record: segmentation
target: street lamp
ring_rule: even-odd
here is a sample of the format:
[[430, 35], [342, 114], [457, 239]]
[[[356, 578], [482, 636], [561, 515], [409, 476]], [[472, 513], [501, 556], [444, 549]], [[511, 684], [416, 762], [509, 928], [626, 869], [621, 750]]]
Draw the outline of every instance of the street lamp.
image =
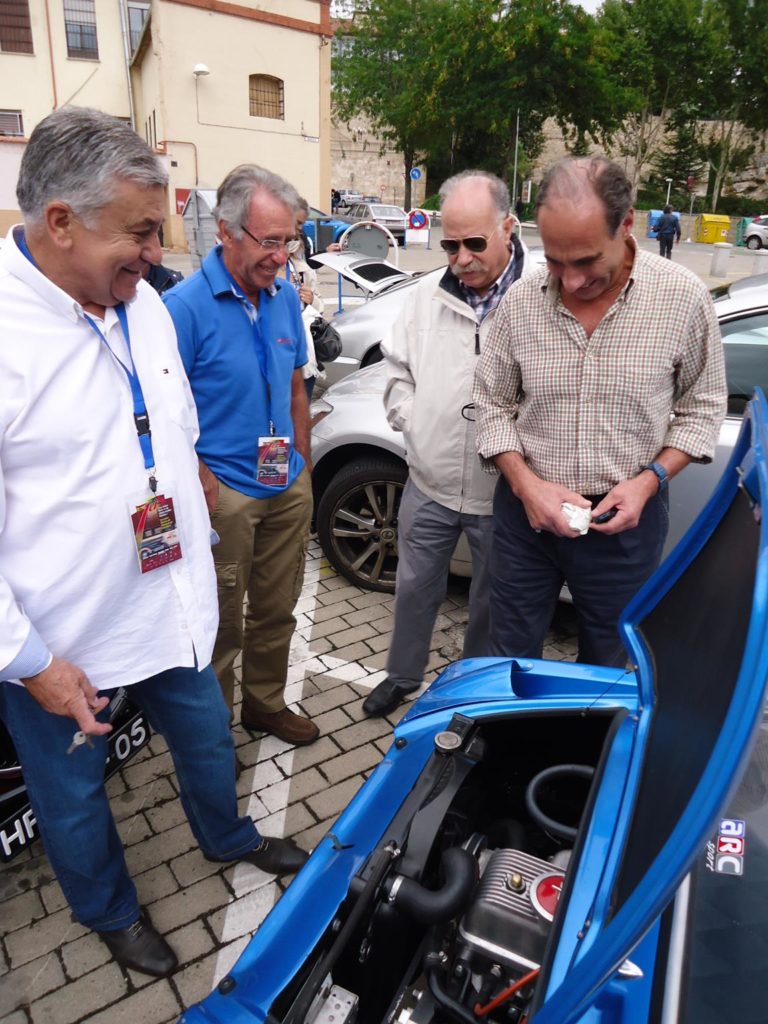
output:
[[669, 177], [665, 179], [667, 183], [667, 192], [665, 205], [669, 205], [670, 200], [671, 188], [673, 179]]

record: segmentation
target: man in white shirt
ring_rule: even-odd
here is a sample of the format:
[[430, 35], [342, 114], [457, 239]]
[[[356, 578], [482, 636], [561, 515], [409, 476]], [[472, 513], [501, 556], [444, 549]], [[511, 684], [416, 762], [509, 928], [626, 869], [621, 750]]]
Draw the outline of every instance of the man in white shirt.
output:
[[[103, 787], [110, 691], [124, 685], [172, 752], [184, 809], [204, 856], [215, 861], [246, 860], [271, 873], [295, 872], [307, 856], [289, 841], [261, 838], [251, 818], [238, 816], [234, 784], [235, 762], [227, 709], [209, 662], [217, 625], [216, 585], [210, 549], [211, 532], [194, 449], [198, 422], [169, 315], [143, 277], [148, 265], [160, 262], [159, 230], [165, 206], [166, 173], [145, 143], [127, 125], [97, 111], [65, 107], [43, 120], [33, 132], [22, 160], [17, 195], [25, 222], [12, 228], [0, 255], [0, 658], [0, 714], [15, 745], [47, 854], [77, 920], [99, 933], [120, 965], [161, 977], [173, 972], [177, 957], [141, 912]], [[88, 742], [73, 743], [76, 731], [85, 734]]]

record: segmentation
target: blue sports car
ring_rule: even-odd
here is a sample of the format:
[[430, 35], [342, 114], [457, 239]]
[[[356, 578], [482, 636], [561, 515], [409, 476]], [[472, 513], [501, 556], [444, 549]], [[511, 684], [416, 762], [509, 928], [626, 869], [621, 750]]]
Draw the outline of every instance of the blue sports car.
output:
[[768, 526], [762, 512], [768, 493], [768, 405], [760, 392], [749, 405], [729, 467], [698, 520], [625, 612], [621, 627], [633, 667], [624, 670], [519, 659], [480, 659], [456, 663], [415, 703], [399, 725], [388, 753], [267, 918], [237, 964], [205, 1001], [183, 1014], [185, 1024], [433, 1024], [489, 1022], [519, 1024], [752, 1024], [767, 1021], [765, 976], [768, 948], [768, 728], [763, 718], [768, 672]]

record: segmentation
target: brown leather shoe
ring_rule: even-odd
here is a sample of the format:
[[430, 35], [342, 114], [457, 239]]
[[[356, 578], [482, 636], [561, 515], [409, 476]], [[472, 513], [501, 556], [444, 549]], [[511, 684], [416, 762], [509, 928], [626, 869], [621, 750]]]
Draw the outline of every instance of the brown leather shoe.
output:
[[275, 713], [268, 713], [253, 711], [247, 711], [244, 707], [241, 711], [241, 724], [247, 731], [265, 732], [273, 735], [293, 745], [300, 746], [311, 744], [319, 737], [319, 728], [308, 719], [285, 708]]

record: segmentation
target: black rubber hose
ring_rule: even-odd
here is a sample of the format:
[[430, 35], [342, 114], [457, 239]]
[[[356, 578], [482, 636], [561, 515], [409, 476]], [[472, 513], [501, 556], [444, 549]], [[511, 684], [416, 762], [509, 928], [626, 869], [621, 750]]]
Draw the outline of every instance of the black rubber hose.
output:
[[449, 1017], [461, 1024], [478, 1024], [478, 1018], [446, 993], [442, 987], [439, 977], [439, 968], [435, 965], [429, 965], [427, 969], [428, 988], [436, 1002]]
[[452, 847], [444, 852], [441, 863], [445, 881], [439, 890], [429, 890], [414, 880], [403, 877], [393, 899], [394, 905], [412, 918], [424, 924], [437, 924], [447, 922], [466, 907], [477, 883], [478, 865], [474, 855], [459, 847]]
[[592, 766], [573, 764], [563, 764], [549, 767], [540, 772], [532, 778], [526, 789], [525, 797], [527, 810], [535, 822], [542, 828], [560, 838], [567, 840], [575, 840], [577, 833], [577, 829], [556, 821], [545, 814], [538, 805], [538, 792], [540, 785], [551, 779], [563, 776], [574, 776], [589, 779], [593, 777], [595, 770]]

